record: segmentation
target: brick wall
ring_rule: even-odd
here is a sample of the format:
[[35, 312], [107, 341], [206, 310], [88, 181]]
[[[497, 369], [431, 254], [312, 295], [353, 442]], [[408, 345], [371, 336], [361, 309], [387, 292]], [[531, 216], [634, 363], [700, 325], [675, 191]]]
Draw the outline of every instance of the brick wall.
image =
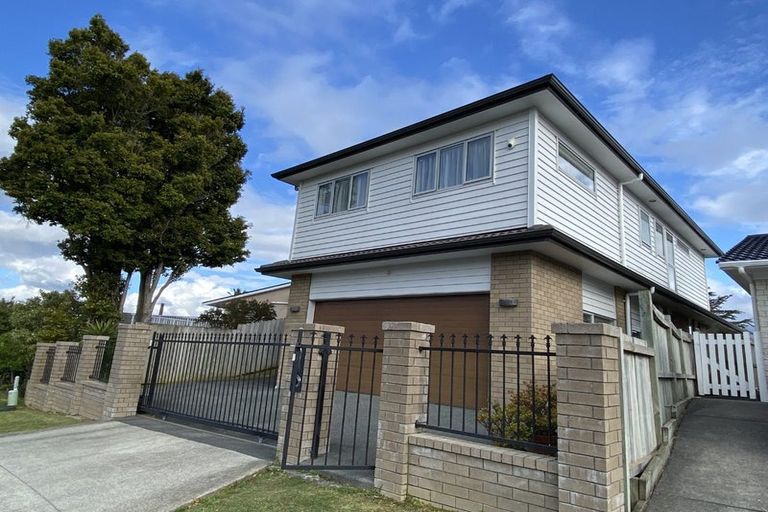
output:
[[[492, 254], [491, 267], [490, 313], [490, 332], [497, 341], [500, 335], [522, 336], [521, 351], [530, 349], [529, 336], [533, 335], [537, 337], [536, 350], [545, 350], [544, 337], [551, 334], [551, 324], [558, 322], [579, 322], [583, 321], [582, 298], [582, 284], [580, 271], [534, 252]], [[491, 401], [501, 403], [503, 391], [516, 389], [517, 381], [516, 367], [510, 368], [516, 362], [508, 355], [506, 368], [502, 362], [503, 355], [491, 355]], [[533, 366], [529, 358], [522, 358], [520, 362], [520, 380], [523, 385], [532, 380]], [[546, 377], [546, 358], [536, 358], [536, 375], [542, 383]], [[517, 307], [499, 307], [499, 300], [505, 298], [518, 299]], [[556, 359], [552, 359], [552, 371], [556, 373]], [[553, 336], [551, 347], [555, 351], [556, 341]]]
[[[297, 274], [292, 276], [291, 281], [290, 293], [288, 303], [288, 311], [285, 318], [284, 333], [289, 334], [300, 328], [307, 323], [307, 313], [309, 305], [309, 299], [311, 280], [311, 274]], [[294, 313], [290, 311], [292, 306], [299, 306], [299, 311]]]
[[626, 325], [626, 296], [627, 292], [623, 289], [615, 286], [614, 291], [614, 295], [616, 307], [616, 312], [617, 320], [616, 325], [620, 328], [626, 333], [631, 334]]
[[79, 361], [73, 382], [62, 381], [68, 348], [79, 346], [77, 342], [57, 342], [54, 362], [49, 383], [44, 385], [40, 381], [46, 359], [46, 351], [55, 344], [38, 344], [36, 354], [25, 397], [26, 405], [32, 408], [82, 416], [89, 419], [116, 418], [135, 415], [146, 369], [150, 336], [149, 326], [145, 324], [120, 324], [109, 383], [102, 383], [90, 378], [97, 355], [97, 344], [108, 339], [101, 336], [83, 336]]
[[408, 495], [437, 506], [468, 512], [483, 511], [527, 511], [558, 510], [558, 488], [557, 459], [551, 456], [535, 454], [427, 433], [420, 433], [409, 436], [409, 450]]

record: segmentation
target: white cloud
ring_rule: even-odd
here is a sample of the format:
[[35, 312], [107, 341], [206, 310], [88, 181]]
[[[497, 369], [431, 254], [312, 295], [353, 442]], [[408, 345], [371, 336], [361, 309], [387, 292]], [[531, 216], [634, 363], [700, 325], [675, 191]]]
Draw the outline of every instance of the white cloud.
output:
[[742, 312], [738, 319], [747, 318], [753, 318], [753, 310], [751, 296], [739, 285], [732, 281], [723, 281], [718, 278], [709, 277], [708, 282], [710, 290], [720, 296], [727, 295], [732, 295], [723, 307], [727, 309], [734, 309]]
[[601, 56], [588, 68], [590, 77], [597, 83], [603, 86], [621, 89], [619, 96], [614, 96], [613, 100], [623, 102], [644, 98], [646, 89], [653, 83], [650, 70], [654, 53], [654, 43], [648, 39], [620, 40]]
[[26, 107], [26, 99], [22, 96], [10, 93], [0, 93], [0, 157], [7, 156], [12, 152], [16, 142], [8, 135], [8, 131], [15, 117], [21, 116], [25, 113]]
[[289, 202], [275, 198], [268, 198], [256, 191], [252, 186], [246, 185], [241, 198], [232, 210], [235, 215], [243, 216], [249, 224], [248, 231], [249, 238], [247, 247], [250, 252], [250, 256], [247, 264], [253, 272], [254, 261], [265, 262], [271, 262], [288, 258], [294, 217], [294, 201]]
[[521, 50], [530, 57], [546, 61], [551, 66], [555, 66], [561, 69], [572, 69], [564, 55], [563, 45], [564, 39], [572, 33], [573, 25], [569, 18], [564, 14], [564, 9], [549, 1], [527, 2], [520, 0], [508, 0], [503, 8], [507, 16], [506, 22], [515, 28], [518, 34]]
[[417, 33], [414, 29], [410, 18], [405, 18], [398, 26], [393, 36], [393, 41], [396, 43], [400, 43], [411, 40], [420, 39], [425, 37], [423, 34]]
[[[196, 316], [209, 308], [201, 303], [208, 300], [229, 295], [234, 288], [249, 290], [267, 286], [274, 283], [274, 279], [259, 276], [252, 271], [253, 278], [243, 279], [237, 276], [205, 273], [198, 271], [192, 271], [176, 282], [171, 284], [163, 293], [155, 308], [155, 314], [159, 313], [160, 303], [165, 304], [163, 313], [167, 315], [190, 316]], [[128, 295], [126, 299], [125, 311], [133, 313], [137, 305], [138, 294], [134, 292]]]
[[306, 53], [287, 56], [274, 56], [259, 60], [226, 62], [217, 74], [224, 84], [247, 108], [252, 107], [269, 123], [271, 135], [284, 144], [295, 145], [298, 139], [312, 154], [326, 153], [383, 132], [460, 105], [489, 94], [492, 88], [474, 73], [445, 73], [437, 79], [428, 81], [389, 74], [383, 78], [367, 74], [351, 81], [339, 83], [335, 76], [338, 62], [331, 53]]
[[168, 42], [163, 30], [157, 27], [140, 27], [135, 30], [122, 30], [123, 37], [130, 46], [132, 51], [136, 51], [144, 55], [153, 67], [164, 70], [171, 68], [181, 72], [200, 65], [199, 55], [203, 52], [201, 48], [192, 48], [184, 50], [173, 48]]
[[444, 22], [451, 18], [454, 13], [459, 10], [470, 6], [476, 2], [476, 0], [445, 0], [438, 6], [430, 6], [429, 9], [430, 14], [437, 22]]
[[81, 273], [79, 267], [73, 263], [65, 260], [60, 256], [57, 242], [67, 236], [65, 232], [57, 227], [32, 223], [15, 214], [0, 210], [0, 267], [16, 272], [23, 286], [53, 290], [59, 290], [69, 287], [74, 279]]
[[17, 301], [24, 301], [38, 295], [42, 289], [26, 285], [17, 285], [17, 286], [6, 288], [0, 288], [0, 298], [9, 300], [13, 299]]

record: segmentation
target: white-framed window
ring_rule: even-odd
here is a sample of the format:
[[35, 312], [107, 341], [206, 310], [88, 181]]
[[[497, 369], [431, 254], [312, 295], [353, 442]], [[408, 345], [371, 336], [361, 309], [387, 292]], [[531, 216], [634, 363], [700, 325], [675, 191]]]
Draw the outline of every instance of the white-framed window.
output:
[[320, 184], [318, 188], [316, 211], [316, 216], [321, 216], [362, 208], [367, 205], [369, 182], [369, 171], [362, 172], [339, 178], [335, 180]]
[[559, 157], [558, 158], [558, 167], [560, 171], [569, 176], [585, 188], [594, 192], [595, 188], [595, 170], [588, 164], [571, 149], [560, 140], [558, 146]]
[[650, 248], [652, 243], [651, 238], [652, 237], [651, 230], [651, 220], [650, 215], [646, 212], [640, 209], [640, 235], [641, 243], [645, 245]]
[[661, 258], [665, 258], [666, 253], [665, 249], [666, 245], [665, 246], [664, 227], [660, 222], [656, 221], [655, 224], [655, 230], [654, 234], [655, 238], [655, 254]]
[[681, 252], [685, 254], [685, 255], [689, 255], [690, 254], [690, 250], [688, 246], [688, 245], [678, 238], [676, 240], [677, 245]]
[[414, 194], [418, 195], [490, 178], [492, 173], [493, 145], [493, 134], [485, 134], [453, 144], [416, 156], [415, 165]]
[[612, 325], [616, 325], [616, 321], [613, 319], [592, 313], [587, 312], [583, 312], [583, 321], [586, 323], [600, 323]]

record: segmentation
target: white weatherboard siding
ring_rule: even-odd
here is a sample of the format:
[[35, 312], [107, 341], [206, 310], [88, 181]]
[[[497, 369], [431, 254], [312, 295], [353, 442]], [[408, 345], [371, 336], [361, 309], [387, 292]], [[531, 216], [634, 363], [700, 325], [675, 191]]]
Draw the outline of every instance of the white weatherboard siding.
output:
[[316, 273], [311, 277], [310, 300], [319, 300], [446, 294], [485, 292], [490, 291], [490, 256], [475, 257], [450, 260], [440, 260], [406, 264], [402, 264], [328, 273]]
[[[621, 262], [618, 205], [618, 182], [604, 171], [587, 155], [573, 144], [567, 144], [595, 170], [595, 192], [589, 191], [558, 169], [558, 131], [543, 117], [539, 116], [536, 141], [537, 183], [537, 213], [536, 223], [550, 224], [614, 261]], [[624, 209], [626, 266], [650, 279], [660, 286], [669, 288], [665, 261], [654, 253], [654, 213], [646, 209], [651, 217], [651, 249], [640, 242], [639, 201], [625, 189], [624, 194]], [[688, 256], [675, 245], [677, 293], [697, 304], [708, 309], [707, 282], [703, 257], [692, 248]], [[677, 240], [678, 235], [672, 232]]]
[[[645, 245], [640, 241], [639, 201], [631, 194], [625, 192], [624, 208], [625, 226], [626, 262], [627, 267], [647, 277], [665, 288], [669, 288], [665, 260], [660, 256], [656, 255], [655, 248], [656, 241], [654, 236], [655, 218], [652, 212], [645, 210], [651, 217], [651, 248]], [[675, 242], [675, 260], [677, 284], [677, 293], [703, 307], [709, 309], [707, 281], [704, 257], [689, 246], [689, 255], [685, 254]]]
[[611, 319], [616, 319], [616, 307], [614, 289], [613, 285], [608, 284], [586, 274], [582, 274], [582, 281], [583, 309], [586, 312], [599, 315]]
[[[527, 216], [528, 114], [524, 113], [487, 126], [422, 145], [375, 160], [368, 164], [347, 169], [302, 183], [299, 195], [292, 255], [293, 259], [401, 244], [526, 226]], [[494, 175], [491, 179], [413, 197], [414, 155], [488, 132], [494, 132]], [[371, 169], [368, 205], [365, 209], [315, 218], [318, 185], [331, 179], [361, 171]], [[508, 149], [507, 142], [513, 136], [517, 142], [513, 149]]]
[[603, 171], [573, 144], [569, 144], [570, 148], [591, 165], [595, 172], [595, 192], [586, 189], [558, 168], [558, 132], [540, 115], [537, 133], [537, 223], [550, 224], [615, 261], [620, 261], [619, 228], [617, 207], [618, 201], [617, 182]]

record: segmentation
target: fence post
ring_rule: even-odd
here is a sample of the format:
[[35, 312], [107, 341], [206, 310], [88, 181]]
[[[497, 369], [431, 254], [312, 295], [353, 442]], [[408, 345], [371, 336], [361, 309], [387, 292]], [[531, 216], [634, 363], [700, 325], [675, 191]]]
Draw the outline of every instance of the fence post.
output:
[[103, 418], [118, 418], [132, 416], [136, 414], [139, 397], [146, 367], [151, 333], [149, 325], [142, 323], [119, 325], [109, 382], [106, 389], [103, 412]]
[[31, 371], [27, 380], [24, 399], [26, 406], [36, 409], [41, 409], [45, 406], [47, 399], [47, 395], [49, 388], [49, 384], [41, 382], [47, 358], [48, 349], [56, 348], [54, 343], [37, 343], [36, 350]]
[[[326, 446], [325, 438], [329, 435], [330, 411], [334, 393], [333, 386], [325, 386], [322, 403], [318, 394], [320, 388], [321, 364], [320, 349], [304, 350], [305, 362], [302, 369], [301, 389], [294, 392], [291, 389], [294, 364], [294, 357], [301, 357], [298, 351], [303, 347], [327, 344], [331, 347], [337, 346], [339, 336], [345, 332], [344, 327], [319, 324], [305, 324], [291, 334], [296, 343], [284, 347], [281, 365], [281, 407], [277, 446], [277, 456], [283, 464], [298, 464], [310, 457], [313, 446], [318, 447], [318, 452]], [[331, 351], [327, 356], [326, 383], [335, 382], [336, 362], [338, 355], [336, 351]], [[316, 426], [315, 419], [320, 417], [319, 442], [313, 442], [313, 435]], [[316, 358], [310, 364], [309, 357]], [[318, 405], [323, 409], [318, 412]]]
[[418, 349], [429, 345], [429, 335], [435, 332], [435, 326], [414, 322], [384, 322], [382, 328], [384, 332], [381, 389], [379, 399], [379, 411], [374, 485], [386, 496], [402, 502], [406, 497], [408, 485], [408, 436], [416, 432], [416, 421], [426, 421], [428, 406], [429, 372], [429, 352]]
[[623, 435], [621, 421], [621, 402], [619, 372], [619, 354], [621, 331], [618, 327], [601, 324], [553, 324], [553, 332], [557, 335], [558, 357], [558, 448], [559, 496], [560, 510], [575, 510], [612, 512], [625, 510]]

